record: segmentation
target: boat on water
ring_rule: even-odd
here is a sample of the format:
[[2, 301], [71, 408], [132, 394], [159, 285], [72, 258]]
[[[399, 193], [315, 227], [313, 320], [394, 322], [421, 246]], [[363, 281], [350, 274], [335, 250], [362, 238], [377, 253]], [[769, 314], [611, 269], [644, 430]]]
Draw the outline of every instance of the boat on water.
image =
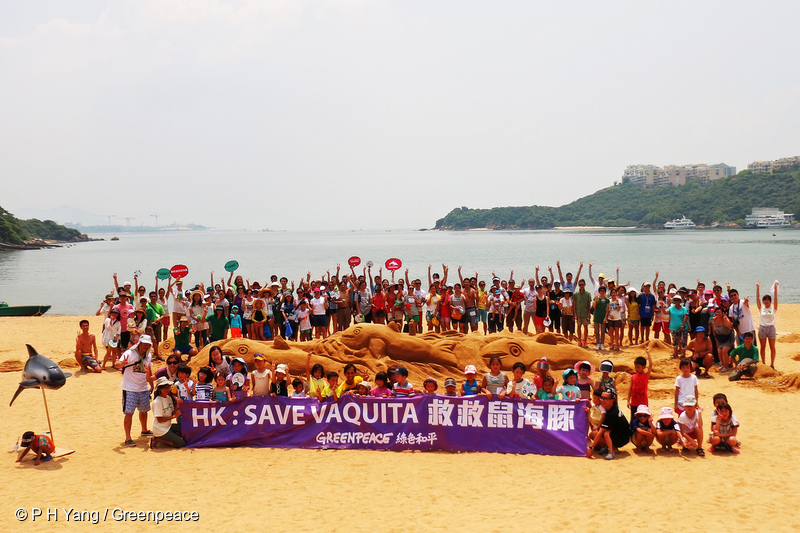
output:
[[794, 214], [784, 212], [775, 208], [753, 208], [752, 213], [746, 216], [744, 226], [745, 228], [762, 229], [769, 229], [790, 227], [794, 218]]
[[679, 219], [675, 219], [671, 221], [667, 222], [663, 225], [664, 229], [692, 229], [697, 227], [692, 220], [683, 216]]
[[755, 222], [755, 224], [747, 226], [748, 227], [759, 229], [769, 229], [785, 227], [790, 227], [792, 223], [782, 216], [763, 216], [758, 218]]
[[0, 302], [0, 317], [5, 316], [41, 316], [49, 310], [51, 306], [49, 305], [40, 305], [18, 306], [10, 306], [5, 302]]

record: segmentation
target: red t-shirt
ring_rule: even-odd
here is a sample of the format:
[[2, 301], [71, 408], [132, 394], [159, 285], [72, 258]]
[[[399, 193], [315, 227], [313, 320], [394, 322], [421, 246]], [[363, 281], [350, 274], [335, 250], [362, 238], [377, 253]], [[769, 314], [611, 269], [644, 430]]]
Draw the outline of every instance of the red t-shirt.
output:
[[634, 373], [632, 377], [631, 394], [630, 401], [631, 405], [648, 405], [648, 389], [649, 377], [647, 373], [640, 374]]

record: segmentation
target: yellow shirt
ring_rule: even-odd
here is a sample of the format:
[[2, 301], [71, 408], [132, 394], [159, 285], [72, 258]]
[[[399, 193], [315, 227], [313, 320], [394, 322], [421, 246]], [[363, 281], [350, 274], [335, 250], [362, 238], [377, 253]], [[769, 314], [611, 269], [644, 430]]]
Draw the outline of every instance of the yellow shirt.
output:
[[354, 379], [354, 384], [351, 386], [347, 386], [346, 382], [342, 382], [336, 389], [338, 397], [340, 396], [345, 392], [352, 390], [355, 390], [358, 386], [364, 379], [360, 376], [356, 376]]

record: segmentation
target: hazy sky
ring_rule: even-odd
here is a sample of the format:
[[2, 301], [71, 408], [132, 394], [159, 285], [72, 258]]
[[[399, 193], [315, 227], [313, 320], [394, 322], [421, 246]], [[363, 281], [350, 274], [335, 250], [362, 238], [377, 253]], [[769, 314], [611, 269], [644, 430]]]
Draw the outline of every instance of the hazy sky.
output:
[[12, 211], [70, 205], [99, 214], [137, 217], [131, 224], [177, 221], [232, 228], [315, 229], [369, 229], [430, 227], [456, 206], [560, 205], [613, 183], [628, 164], [728, 163], [742, 169], [753, 160], [800, 155], [800, 40], [797, 36], [799, 2], [587, 2], [360, 1], [85, 0], [3, 1], [0, 21], [0, 174], [3, 185], [0, 205]]

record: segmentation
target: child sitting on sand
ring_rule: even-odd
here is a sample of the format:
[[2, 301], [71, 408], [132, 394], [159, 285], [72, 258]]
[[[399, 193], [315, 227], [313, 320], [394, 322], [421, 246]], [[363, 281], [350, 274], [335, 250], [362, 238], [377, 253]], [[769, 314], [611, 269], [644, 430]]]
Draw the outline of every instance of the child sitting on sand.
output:
[[25, 456], [29, 451], [35, 452], [36, 456], [34, 460], [34, 465], [39, 465], [41, 460], [48, 461], [52, 459], [52, 454], [55, 450], [54, 443], [49, 435], [44, 435], [36, 434], [32, 431], [28, 431], [23, 434], [21, 444], [25, 448], [15, 461], [20, 463]]
[[650, 447], [655, 437], [651, 414], [648, 406], [643, 404], [638, 406], [631, 424], [632, 434], [631, 441], [638, 450], [647, 451]]
[[198, 370], [197, 377], [197, 381], [194, 387], [195, 401], [211, 401], [213, 396], [213, 384], [212, 386], [213, 373], [211, 369], [207, 367], [203, 367]]
[[385, 372], [378, 372], [375, 377], [375, 387], [371, 391], [370, 395], [373, 397], [384, 398], [393, 396], [392, 390], [387, 386], [388, 377]]
[[89, 329], [90, 325], [88, 320], [83, 319], [79, 323], [81, 331], [76, 338], [76, 342], [75, 359], [83, 370], [99, 373], [102, 371], [100, 364], [98, 361], [99, 357], [95, 335], [89, 333]]
[[727, 451], [735, 453], [739, 453], [738, 449], [739, 443], [737, 436], [739, 425], [738, 419], [733, 415], [731, 406], [725, 401], [716, 406], [715, 415], [712, 415], [712, 419], [716, 419], [712, 426], [710, 441], [714, 449]]
[[515, 362], [512, 368], [513, 379], [508, 384], [506, 388], [507, 397], [514, 398], [519, 398], [530, 399], [536, 396], [537, 388], [528, 379], [523, 377], [526, 370], [525, 364], [521, 362]]
[[704, 456], [702, 433], [702, 417], [697, 405], [697, 401], [694, 396], [690, 395], [683, 400], [684, 411], [680, 415], [678, 419], [679, 427], [679, 437], [684, 448], [689, 450], [694, 449], [698, 456]]
[[660, 411], [659, 418], [656, 424], [656, 439], [662, 446], [662, 450], [671, 450], [673, 445], [677, 443], [679, 439], [677, 422], [675, 420], [673, 409], [670, 407], [663, 407]]
[[562, 374], [564, 384], [556, 389], [556, 392], [560, 394], [566, 400], [577, 400], [581, 399], [581, 392], [576, 384], [578, 376], [576, 371], [573, 369], [567, 369]]
[[501, 372], [501, 364], [500, 357], [495, 355], [491, 357], [489, 362], [490, 372], [484, 374], [481, 385], [481, 392], [490, 398], [494, 396], [500, 399], [505, 398], [508, 376]]
[[213, 390], [213, 401], [223, 402], [232, 400], [231, 391], [226, 385], [226, 380], [227, 376], [222, 372], [217, 372], [215, 376], [215, 380], [216, 386]]

